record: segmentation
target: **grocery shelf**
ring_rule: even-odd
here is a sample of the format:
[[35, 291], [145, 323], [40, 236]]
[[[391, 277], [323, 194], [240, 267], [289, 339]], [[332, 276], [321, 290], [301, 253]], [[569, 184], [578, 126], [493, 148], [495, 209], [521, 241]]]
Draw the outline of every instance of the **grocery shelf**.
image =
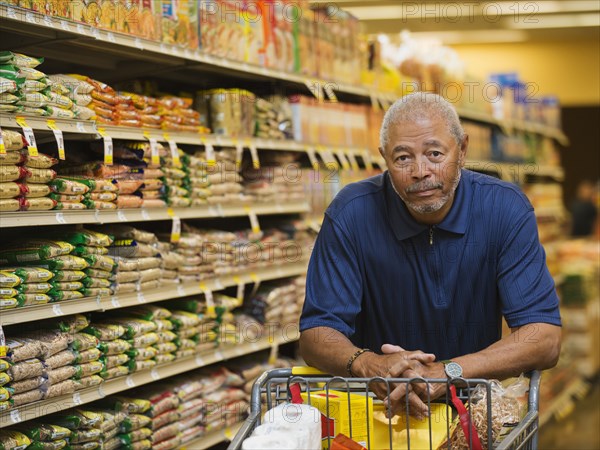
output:
[[0, 212], [0, 228], [25, 227], [48, 225], [75, 224], [95, 224], [169, 220], [173, 217], [184, 219], [217, 218], [226, 217], [241, 217], [246, 216], [253, 212], [258, 215], [267, 215], [305, 213], [309, 210], [309, 206], [306, 202], [292, 201], [285, 203], [259, 203], [215, 205], [183, 208], [169, 208], [100, 210], [62, 211], [32, 211]]
[[[10, 5], [0, 5], [0, 17], [3, 30], [57, 40], [58, 50], [62, 41], [68, 40], [69, 46], [75, 45], [83, 56], [86, 49], [100, 48], [105, 52], [111, 52], [115, 55], [128, 56], [135, 60], [168, 62], [174, 67], [181, 68], [182, 62], [186, 69], [200, 70], [217, 70], [221, 75], [246, 76], [251, 75], [258, 79], [266, 79], [280, 81], [288, 85], [292, 84], [304, 88], [312, 89], [315, 84], [322, 93], [327, 88], [337, 92], [367, 98], [373, 93], [366, 86], [357, 86], [335, 81], [330, 81], [232, 60], [214, 56], [198, 50], [192, 50], [176, 45], [167, 44], [94, 27], [62, 18], [52, 17], [33, 11]], [[395, 100], [395, 95], [387, 93], [377, 93], [376, 96], [389, 102]]]
[[226, 427], [222, 429], [211, 431], [179, 447], [179, 450], [206, 450], [218, 444], [231, 441], [240, 430], [244, 422], [241, 422], [234, 425]]
[[71, 119], [57, 119], [45, 117], [21, 115], [17, 114], [0, 113], [0, 127], [5, 128], [21, 128], [15, 119], [18, 117], [23, 117], [29, 127], [34, 130], [51, 132], [49, 125], [49, 120], [58, 129], [64, 133], [71, 134], [86, 135], [91, 138], [97, 135], [96, 123], [92, 121]]
[[308, 259], [304, 258], [298, 261], [282, 264], [275, 266], [258, 268], [234, 274], [211, 279], [196, 283], [183, 283], [176, 286], [170, 285], [161, 287], [151, 291], [131, 293], [106, 297], [77, 299], [43, 305], [18, 308], [0, 311], [0, 325], [4, 327], [11, 325], [37, 321], [57, 317], [89, 312], [111, 310], [182, 297], [202, 294], [207, 291], [218, 291], [241, 284], [247, 284], [301, 275], [306, 273]]
[[553, 399], [549, 407], [542, 410], [540, 410], [539, 421], [539, 426], [541, 427], [548, 423], [554, 416], [559, 420], [571, 413], [575, 406], [575, 399], [584, 397], [590, 389], [590, 383], [582, 377], [577, 377], [559, 394]]
[[464, 166], [470, 170], [487, 173], [492, 172], [497, 174], [502, 179], [506, 181], [515, 182], [521, 184], [525, 183], [526, 179], [531, 176], [542, 177], [550, 177], [558, 181], [564, 180], [564, 171], [562, 167], [541, 165], [534, 163], [503, 162], [488, 160], [467, 160]]
[[290, 326], [276, 331], [270, 330], [267, 336], [260, 337], [254, 342], [243, 342], [236, 344], [220, 345], [213, 351], [202, 352], [194, 356], [184, 358], [168, 363], [159, 365], [150, 370], [145, 370], [104, 382], [96, 387], [84, 389], [76, 393], [53, 398], [11, 409], [0, 414], [0, 428], [31, 420], [84, 404], [99, 400], [105, 397], [143, 385], [227, 360], [265, 350], [275, 346], [297, 341], [299, 337], [298, 326]]

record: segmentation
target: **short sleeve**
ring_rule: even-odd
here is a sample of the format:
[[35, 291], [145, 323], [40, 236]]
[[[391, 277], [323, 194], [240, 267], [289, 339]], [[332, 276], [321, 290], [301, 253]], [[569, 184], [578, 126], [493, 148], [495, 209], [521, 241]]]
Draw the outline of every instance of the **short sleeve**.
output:
[[498, 288], [501, 301], [502, 312], [510, 328], [538, 322], [561, 325], [558, 300], [553, 279], [548, 271], [544, 249], [539, 241], [536, 219], [533, 210], [529, 210], [518, 219], [513, 222], [505, 235], [504, 241], [501, 245], [498, 262]]
[[300, 331], [318, 327], [328, 327], [336, 330], [349, 337], [355, 333], [355, 320], [361, 310], [362, 292], [362, 278], [354, 245], [338, 223], [326, 214], [322, 227], [315, 244], [308, 268], [305, 301], [300, 322]]

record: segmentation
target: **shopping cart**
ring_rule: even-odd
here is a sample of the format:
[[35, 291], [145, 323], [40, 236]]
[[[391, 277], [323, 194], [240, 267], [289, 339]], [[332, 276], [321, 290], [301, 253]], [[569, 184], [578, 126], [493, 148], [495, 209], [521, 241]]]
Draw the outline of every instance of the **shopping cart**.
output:
[[[262, 374], [253, 385], [249, 416], [229, 445], [228, 450], [242, 449], [242, 443], [260, 423], [265, 412], [284, 402], [291, 402], [294, 395], [298, 397], [298, 388], [305, 403], [313, 405], [319, 395], [326, 397], [326, 410], [322, 419], [329, 420], [334, 409], [341, 411], [340, 404], [330, 406], [330, 392], [347, 404], [347, 436], [353, 439], [359, 425], [353, 411], [350, 395], [345, 394], [362, 395], [366, 420], [367, 443], [372, 444], [371, 448], [384, 449], [452, 449], [450, 438], [452, 423], [459, 420], [456, 416], [468, 417], [468, 424], [461, 423], [470, 449], [480, 448], [479, 436], [474, 436], [475, 427], [471, 425], [471, 396], [476, 385], [486, 390], [487, 426], [486, 449], [537, 450], [539, 381], [540, 374], [537, 370], [528, 374], [529, 384], [527, 411], [522, 420], [515, 425], [499, 444], [492, 444], [491, 384], [489, 380], [456, 378], [452, 380], [415, 378], [411, 379], [356, 378], [332, 377], [308, 367], [295, 367], [290, 369], [273, 369]], [[441, 383], [446, 384], [446, 396], [436, 400], [426, 400], [432, 414], [430, 420], [418, 421], [408, 415], [409, 405], [406, 398], [405, 412], [394, 418], [386, 418], [387, 430], [377, 432], [377, 427], [369, 428], [375, 414], [384, 414], [382, 402], [375, 399], [371, 389], [375, 383], [381, 383], [389, 390], [401, 383], [406, 383], [407, 388], [418, 383], [426, 383], [430, 386]], [[403, 441], [398, 442], [396, 430], [397, 426], [404, 427]], [[439, 438], [440, 428], [439, 417], [443, 418], [442, 442], [435, 441], [435, 436]], [[330, 435], [323, 439], [329, 449], [334, 436]], [[459, 403], [457, 412], [452, 406], [454, 396], [454, 404]], [[434, 420], [433, 410], [438, 414], [438, 419]], [[423, 445], [423, 438], [429, 441]], [[379, 442], [374, 445], [375, 437]], [[461, 406], [466, 401], [467, 407]]]

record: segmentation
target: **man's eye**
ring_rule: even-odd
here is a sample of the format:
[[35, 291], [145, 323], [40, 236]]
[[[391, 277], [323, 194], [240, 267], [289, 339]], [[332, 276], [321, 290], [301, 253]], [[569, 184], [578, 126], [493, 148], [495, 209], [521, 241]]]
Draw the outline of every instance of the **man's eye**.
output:
[[400, 156], [395, 160], [399, 162], [404, 162], [408, 161], [408, 156], [404, 155]]
[[443, 155], [442, 154], [442, 153], [438, 151], [432, 151], [431, 154], [432, 157], [437, 158]]

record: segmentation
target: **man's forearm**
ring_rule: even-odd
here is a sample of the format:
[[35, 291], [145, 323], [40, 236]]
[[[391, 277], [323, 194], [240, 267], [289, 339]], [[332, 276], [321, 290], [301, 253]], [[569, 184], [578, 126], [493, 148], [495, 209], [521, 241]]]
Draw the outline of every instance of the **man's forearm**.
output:
[[479, 352], [454, 358], [463, 368], [465, 378], [483, 378], [506, 379], [534, 369], [541, 370], [551, 368], [556, 364], [560, 350], [560, 341], [561, 331], [560, 327], [543, 323], [535, 323], [521, 327], [499, 341]]
[[349, 375], [346, 367], [349, 360], [358, 349], [346, 336], [334, 329], [326, 327], [316, 327], [302, 332], [300, 339], [300, 352], [306, 363], [310, 366], [315, 367], [332, 375], [345, 376]]

